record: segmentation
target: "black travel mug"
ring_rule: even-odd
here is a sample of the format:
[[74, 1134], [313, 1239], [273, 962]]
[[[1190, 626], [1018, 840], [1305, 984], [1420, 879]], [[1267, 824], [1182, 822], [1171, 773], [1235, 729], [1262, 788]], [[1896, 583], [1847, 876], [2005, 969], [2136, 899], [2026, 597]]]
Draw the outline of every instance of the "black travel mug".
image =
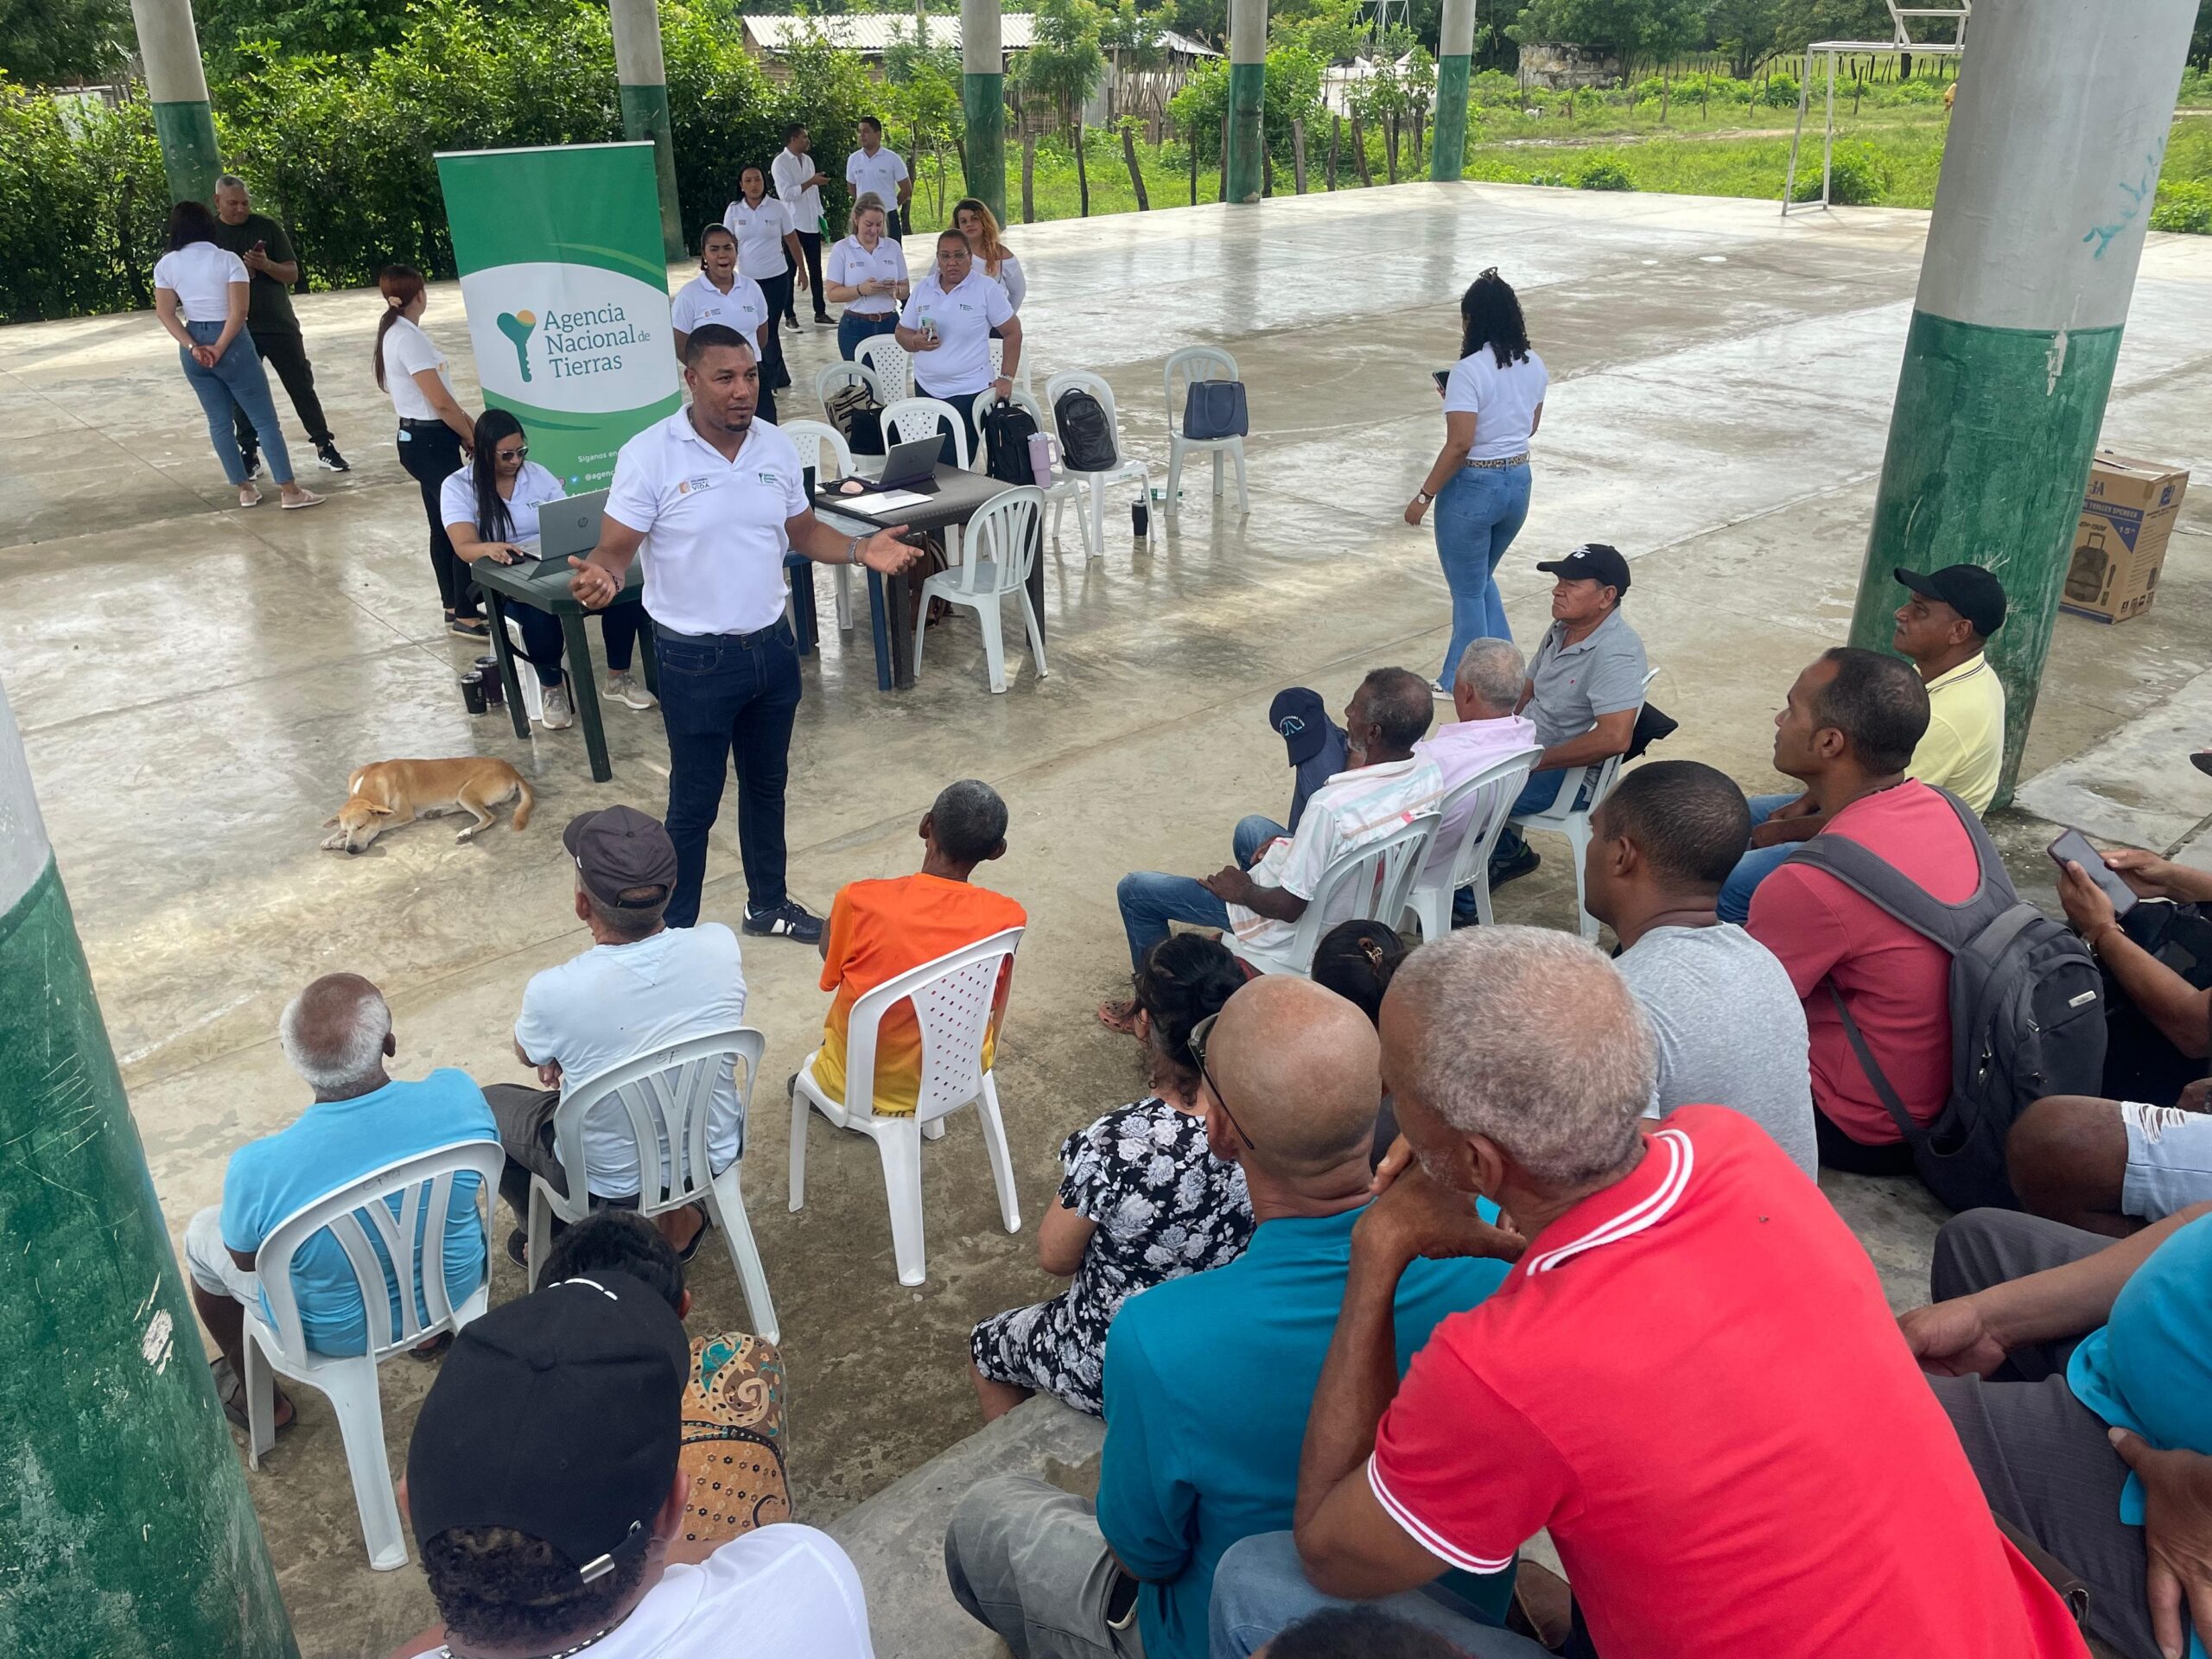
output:
[[475, 670], [480, 678], [484, 700], [487, 707], [504, 707], [504, 690], [496, 657], [488, 655], [476, 658]]
[[1147, 537], [1148, 527], [1148, 505], [1144, 500], [1141, 499], [1132, 502], [1132, 517], [1133, 536], [1140, 538]]
[[472, 715], [484, 715], [487, 710], [487, 702], [483, 678], [480, 671], [473, 670], [459, 677], [466, 710]]

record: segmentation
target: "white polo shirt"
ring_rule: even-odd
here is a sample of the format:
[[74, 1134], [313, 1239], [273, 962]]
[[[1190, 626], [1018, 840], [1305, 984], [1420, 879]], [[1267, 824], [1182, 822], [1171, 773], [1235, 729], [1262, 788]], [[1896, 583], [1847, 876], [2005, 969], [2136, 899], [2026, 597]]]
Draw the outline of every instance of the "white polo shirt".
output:
[[[515, 480], [513, 492], [506, 503], [512, 524], [510, 533], [499, 538], [518, 543], [535, 543], [540, 537], [539, 507], [565, 498], [565, 489], [556, 475], [536, 461], [525, 461]], [[491, 528], [477, 523], [478, 504], [473, 467], [465, 466], [448, 477], [440, 487], [441, 523], [448, 525], [462, 522], [474, 526], [480, 539], [492, 537]]]
[[671, 303], [671, 330], [688, 335], [707, 322], [718, 323], [735, 329], [758, 347], [760, 328], [768, 321], [768, 306], [759, 283], [741, 272], [734, 276], [732, 286], [725, 294], [702, 272], [677, 292]]
[[785, 205], [773, 195], [764, 195], [758, 207], [748, 206], [741, 198], [729, 203], [722, 223], [737, 238], [739, 245], [739, 271], [756, 281], [780, 276], [791, 265], [782, 238], [793, 229], [791, 215]]
[[787, 146], [779, 150], [770, 167], [775, 191], [790, 213], [795, 228], [810, 234], [819, 232], [823, 213], [818, 187], [800, 183], [819, 169], [810, 155], [794, 155]]
[[914, 380], [925, 395], [946, 400], [969, 398], [990, 387], [993, 378], [988, 351], [990, 328], [1002, 326], [1015, 315], [1004, 289], [987, 276], [976, 264], [963, 281], [947, 294], [934, 270], [914, 285], [899, 321], [903, 327], [918, 329], [925, 319], [934, 323], [942, 343], [934, 350], [913, 353]]
[[428, 421], [439, 419], [438, 412], [413, 377], [417, 371], [433, 370], [450, 394], [451, 387], [446, 355], [417, 324], [404, 317], [397, 317], [385, 333], [379, 349], [386, 391], [399, 418]]
[[687, 408], [649, 427], [624, 444], [618, 456], [606, 510], [607, 518], [644, 534], [644, 599], [648, 612], [660, 626], [684, 634], [748, 633], [767, 627], [783, 615], [785, 589], [783, 560], [789, 547], [785, 522], [808, 508], [801, 461], [793, 442], [767, 423], [754, 420], [734, 460], [728, 461], [695, 430]]
[[[856, 237], [849, 236], [832, 245], [825, 263], [825, 281], [842, 286], [857, 286], [864, 281], [909, 282], [909, 273], [901, 245], [887, 236], [880, 239], [873, 253], [864, 247]], [[892, 294], [865, 295], [848, 303], [844, 309], [857, 315], [880, 315], [895, 314], [899, 304]]]
[[865, 149], [855, 149], [848, 158], [844, 175], [855, 199], [865, 194], [875, 194], [888, 211], [899, 210], [898, 186], [909, 178], [909, 168], [900, 156], [887, 147], [880, 146], [872, 157]]
[[209, 241], [199, 241], [164, 254], [154, 268], [154, 284], [158, 289], [168, 289], [177, 295], [180, 315], [188, 323], [225, 323], [228, 320], [229, 289], [232, 284], [249, 284], [250, 276], [239, 256]]

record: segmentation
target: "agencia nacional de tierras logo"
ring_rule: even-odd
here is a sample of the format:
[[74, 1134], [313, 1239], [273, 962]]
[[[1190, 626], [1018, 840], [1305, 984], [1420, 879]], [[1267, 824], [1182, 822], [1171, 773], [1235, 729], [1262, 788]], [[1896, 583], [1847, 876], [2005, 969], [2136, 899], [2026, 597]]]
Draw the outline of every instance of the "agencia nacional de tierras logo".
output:
[[676, 390], [666, 290], [618, 271], [586, 265], [535, 261], [489, 268], [461, 278], [481, 384], [486, 391], [521, 404], [591, 412], [616, 412], [653, 404]]

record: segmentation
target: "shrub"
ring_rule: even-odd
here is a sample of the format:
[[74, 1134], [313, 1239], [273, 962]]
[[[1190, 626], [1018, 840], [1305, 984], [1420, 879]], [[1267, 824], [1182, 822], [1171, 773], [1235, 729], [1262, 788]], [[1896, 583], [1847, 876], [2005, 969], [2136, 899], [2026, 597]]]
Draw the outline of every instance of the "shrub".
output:
[[1576, 188], [1594, 191], [1632, 191], [1637, 188], [1626, 168], [1615, 157], [1599, 156], [1588, 160], [1577, 168], [1573, 176], [1573, 181]]
[[1524, 181], [1529, 185], [1553, 188], [1568, 188], [1570, 181], [1563, 175], [1554, 172], [1544, 172], [1530, 175]]
[[2212, 235], [2212, 180], [2173, 180], [2160, 186], [2149, 223], [2152, 230]]
[[1764, 96], [1765, 103], [1770, 107], [1792, 107], [1799, 101], [1800, 91], [1799, 84], [1795, 77], [1787, 73], [1779, 73], [1770, 77], [1766, 83]]
[[[1889, 164], [1881, 153], [1864, 141], [1846, 139], [1835, 143], [1830, 168], [1829, 200], [1835, 205], [1872, 205], [1885, 200], [1894, 181]], [[1810, 154], [1801, 157], [1800, 172], [1794, 199], [1798, 201], [1817, 201], [1821, 196], [1821, 169]]]

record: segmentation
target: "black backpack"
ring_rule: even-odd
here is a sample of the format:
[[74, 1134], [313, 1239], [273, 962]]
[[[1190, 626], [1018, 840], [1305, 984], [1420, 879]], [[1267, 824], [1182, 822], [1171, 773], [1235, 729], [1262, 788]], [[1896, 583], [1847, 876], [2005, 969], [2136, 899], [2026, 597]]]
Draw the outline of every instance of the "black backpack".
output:
[[1873, 1088], [1897, 1125], [1926, 1186], [1955, 1211], [1983, 1206], [2019, 1208], [2007, 1176], [2005, 1142], [2015, 1120], [2036, 1098], [2052, 1094], [2095, 1094], [2101, 1081], [2107, 1038], [2100, 972], [2092, 955], [2076, 934], [2018, 897], [1990, 836], [1969, 807], [1948, 791], [1941, 790], [1977, 849], [1981, 876], [1974, 894], [1960, 905], [1940, 902], [1866, 847], [1840, 836], [1821, 834], [1796, 847], [1786, 861], [1810, 865], [1847, 884], [1901, 923], [1943, 947], [1953, 957], [1948, 986], [1954, 1071], [1948, 1098], [1937, 1118], [1924, 1129], [1913, 1121], [1876, 1062], [1838, 991], [1828, 987], [1847, 1038]]
[[1111, 471], [1120, 464], [1114, 431], [1102, 404], [1093, 394], [1077, 386], [1063, 391], [1052, 407], [1065, 468], [1073, 473], [1101, 473]]
[[1039, 432], [1036, 421], [1023, 407], [1010, 402], [999, 402], [988, 408], [980, 419], [986, 474], [992, 478], [1016, 485], [1033, 484], [1035, 480], [1028, 441]]

